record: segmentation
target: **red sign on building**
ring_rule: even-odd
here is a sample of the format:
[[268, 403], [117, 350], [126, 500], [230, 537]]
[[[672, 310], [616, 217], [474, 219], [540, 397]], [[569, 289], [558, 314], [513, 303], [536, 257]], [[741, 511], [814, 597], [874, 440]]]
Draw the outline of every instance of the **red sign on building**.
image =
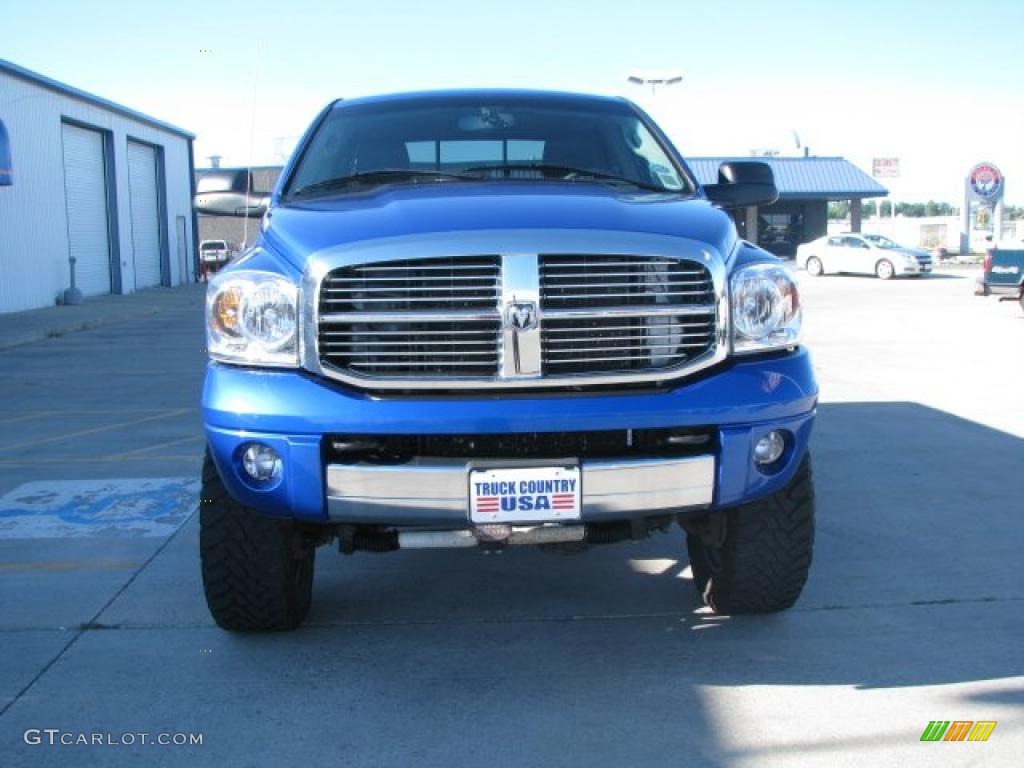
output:
[[895, 178], [900, 176], [900, 162], [899, 158], [874, 158], [872, 162], [872, 176], [876, 178]]

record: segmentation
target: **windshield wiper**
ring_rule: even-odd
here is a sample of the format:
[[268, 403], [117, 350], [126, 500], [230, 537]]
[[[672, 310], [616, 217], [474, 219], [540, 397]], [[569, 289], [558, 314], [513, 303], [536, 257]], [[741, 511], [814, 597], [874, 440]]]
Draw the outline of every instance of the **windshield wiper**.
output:
[[470, 176], [460, 173], [454, 173], [432, 170], [406, 169], [379, 169], [341, 176], [327, 179], [303, 186], [290, 193], [290, 197], [306, 196], [311, 193], [340, 189], [353, 184], [370, 184], [376, 182], [386, 182], [396, 180], [478, 180], [478, 176]]
[[654, 192], [674, 194], [682, 193], [682, 190], [675, 190], [597, 170], [578, 168], [559, 164], [541, 163], [513, 163], [509, 164], [486, 165], [474, 166], [462, 169], [463, 174], [480, 174], [476, 178], [489, 178], [484, 173], [498, 171], [532, 171], [539, 172], [546, 177], [550, 177], [566, 181], [598, 181], [613, 184], [623, 184]]

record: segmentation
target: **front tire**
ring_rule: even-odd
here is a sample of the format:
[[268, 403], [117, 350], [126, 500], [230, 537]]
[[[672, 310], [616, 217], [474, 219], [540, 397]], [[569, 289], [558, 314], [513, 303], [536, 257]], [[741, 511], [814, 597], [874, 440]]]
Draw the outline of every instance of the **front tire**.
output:
[[812, 558], [814, 535], [815, 504], [810, 456], [806, 455], [789, 485], [766, 498], [725, 511], [725, 536], [719, 545], [709, 544], [696, 532], [687, 532], [687, 548], [695, 586], [703, 601], [717, 613], [738, 614], [775, 612], [789, 608], [796, 602], [806, 582]]
[[885, 280], [891, 279], [895, 274], [895, 269], [892, 263], [886, 259], [882, 259], [876, 264], [875, 273], [878, 278]]
[[297, 629], [308, 613], [311, 603], [315, 547], [303, 537], [294, 522], [265, 516], [242, 505], [229, 496], [208, 451], [203, 465], [200, 519], [200, 561], [205, 595], [211, 615], [221, 628], [234, 631], [276, 631]]
[[817, 277], [824, 274], [824, 270], [823, 265], [819, 258], [812, 256], [807, 259], [805, 266], [806, 271], [810, 276]]

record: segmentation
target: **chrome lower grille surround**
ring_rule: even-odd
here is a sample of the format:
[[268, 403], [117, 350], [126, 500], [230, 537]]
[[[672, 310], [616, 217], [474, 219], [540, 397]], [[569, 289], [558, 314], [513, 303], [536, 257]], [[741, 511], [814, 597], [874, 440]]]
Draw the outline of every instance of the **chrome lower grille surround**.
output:
[[[326, 468], [326, 502], [329, 519], [338, 522], [388, 525], [432, 525], [461, 528], [468, 524], [468, 474], [471, 469], [489, 466], [494, 462], [451, 459], [389, 465], [327, 463]], [[584, 522], [597, 522], [708, 508], [714, 501], [716, 459], [712, 454], [672, 458], [581, 460], [579, 465], [582, 478], [581, 517]], [[500, 466], [509, 466], [506, 459]]]
[[379, 241], [365, 247], [349, 246], [313, 258], [304, 277], [303, 365], [313, 372], [366, 390], [476, 390], [623, 385], [680, 378], [724, 360], [727, 352], [728, 322], [723, 259], [704, 244], [663, 236], [586, 231], [467, 232]]

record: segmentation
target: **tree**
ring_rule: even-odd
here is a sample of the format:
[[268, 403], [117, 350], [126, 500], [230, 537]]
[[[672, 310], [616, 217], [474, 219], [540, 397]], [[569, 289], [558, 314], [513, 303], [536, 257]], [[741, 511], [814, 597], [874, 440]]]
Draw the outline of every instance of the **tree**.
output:
[[845, 219], [849, 216], [850, 206], [849, 201], [837, 201], [828, 203], [828, 212], [827, 214], [829, 219], [837, 219], [841, 220]]
[[[926, 203], [902, 202], [895, 202], [897, 215], [910, 218], [941, 216], [959, 216], [959, 209], [949, 203], [930, 200]], [[863, 206], [863, 214], [866, 219], [878, 215], [889, 218], [892, 214], [893, 200], [883, 200], [880, 204], [881, 211], [879, 214], [879, 204], [874, 201], [864, 201]], [[1024, 219], [1024, 208], [1021, 207], [1019, 216]], [[1010, 212], [1011, 208], [1007, 207], [1007, 219], [1011, 219]]]
[[953, 208], [949, 203], [941, 202], [937, 202], [933, 200], [929, 200], [925, 207], [924, 216], [948, 216], [953, 215]]

